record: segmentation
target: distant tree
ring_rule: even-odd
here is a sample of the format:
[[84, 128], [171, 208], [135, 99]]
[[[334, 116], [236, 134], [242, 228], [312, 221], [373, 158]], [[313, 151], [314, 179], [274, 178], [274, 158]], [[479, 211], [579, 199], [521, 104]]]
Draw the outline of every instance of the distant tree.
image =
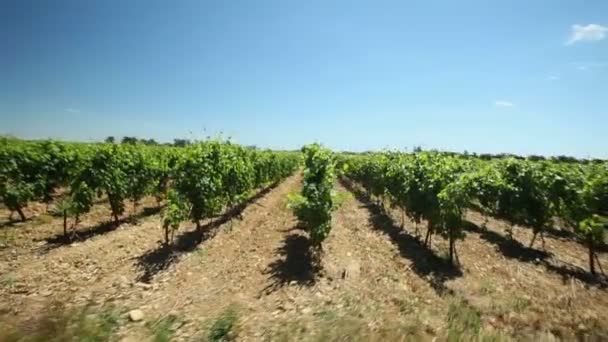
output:
[[121, 143], [124, 144], [136, 144], [138, 141], [139, 140], [135, 137], [131, 137], [125, 136], [124, 138], [123, 136]]
[[187, 139], [174, 139], [174, 141], [173, 145], [179, 147], [184, 147], [191, 144], [191, 141]]
[[545, 157], [541, 155], [531, 155], [527, 157], [528, 160], [535, 161], [545, 160]]
[[153, 139], [142, 139], [141, 142], [147, 145], [158, 145], [158, 143]]
[[114, 143], [115, 141], [115, 137], [113, 136], [108, 136], [104, 141], [107, 143]]
[[554, 161], [566, 163], [575, 163], [579, 161], [576, 158], [568, 156], [562, 155], [560, 155], [552, 158]]

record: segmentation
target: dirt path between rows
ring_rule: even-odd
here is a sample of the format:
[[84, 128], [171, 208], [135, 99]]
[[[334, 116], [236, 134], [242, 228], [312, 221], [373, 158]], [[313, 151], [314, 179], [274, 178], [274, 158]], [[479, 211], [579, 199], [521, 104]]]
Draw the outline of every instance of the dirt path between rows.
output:
[[[367, 207], [351, 196], [340, 207], [333, 216], [331, 234], [325, 242], [320, 265], [310, 253], [307, 233], [300, 229], [296, 219], [287, 205], [287, 194], [299, 190], [300, 178], [292, 178], [243, 213], [243, 220], [223, 229], [212, 239], [205, 242], [173, 269], [154, 279], [151, 290], [144, 291], [142, 296], [132, 296], [120, 303], [130, 309], [138, 308], [144, 311], [149, 322], [174, 314], [180, 323], [175, 335], [177, 341], [204, 337], [210, 324], [229, 308], [238, 313], [238, 341], [278, 340], [332, 340], [350, 337], [369, 340], [400, 339], [413, 336], [430, 339], [441, 329], [446, 312], [446, 304], [427, 281], [422, 279], [410, 270], [410, 260], [404, 258], [389, 236], [375, 228], [374, 216]], [[148, 323], [124, 325], [119, 335], [131, 341], [144, 339], [149, 333]], [[342, 186], [337, 185], [338, 191], [347, 192]]]
[[[491, 218], [485, 229], [481, 228], [483, 220], [478, 213], [468, 213], [465, 239], [458, 242], [458, 253], [465, 276], [450, 283], [450, 287], [465, 298], [483, 314], [484, 321], [489, 322], [491, 327], [504, 333], [522, 338], [544, 332], [569, 340], [585, 336], [590, 339], [608, 339], [608, 325], [601, 317], [608, 315], [608, 290], [603, 283], [592, 277], [585, 267], [586, 253], [585, 247], [575, 241], [546, 236], [545, 250], [541, 246], [540, 240], [532, 249], [528, 247], [532, 234], [531, 229], [520, 227], [515, 228], [513, 240], [507, 236], [505, 223]], [[448, 250], [447, 243], [442, 239], [437, 239], [439, 249]], [[605, 255], [601, 255], [602, 264], [606, 264]]]
[[[80, 217], [80, 222], [76, 228], [72, 228], [74, 222], [73, 218], [68, 218], [67, 223], [69, 236], [63, 235], [63, 217], [51, 215], [53, 204], [47, 212], [46, 205], [39, 203], [30, 203], [27, 209], [28, 219], [24, 222], [5, 222], [4, 226], [0, 227], [0, 260], [4, 261], [0, 266], [0, 277], [11, 273], [25, 265], [30, 264], [49, 253], [54, 254], [60, 249], [72, 245], [77, 246], [79, 243], [105, 235], [121, 228], [136, 225], [143, 220], [159, 213], [160, 209], [155, 199], [150, 196], [140, 200], [140, 204], [135, 211], [131, 203], [127, 203], [125, 212], [122, 216], [118, 228], [113, 223], [110, 208], [105, 198], [97, 199], [89, 212]], [[0, 216], [8, 215], [7, 209], [1, 209]]]
[[[287, 206], [287, 194], [300, 190], [301, 174], [288, 179], [263, 197], [248, 206], [242, 214], [242, 219], [228, 222], [219, 227], [216, 235], [204, 241], [183, 256], [175, 266], [160, 273], [151, 280], [150, 288], [144, 288], [135, 295], [129, 294], [121, 297], [116, 303], [126, 308], [143, 310], [149, 323], [171, 315], [179, 318], [180, 326], [174, 337], [178, 340], [187, 340], [198, 337], [205, 328], [206, 324], [229, 306], [236, 306], [242, 315], [258, 310], [272, 312], [272, 307], [261, 307], [258, 300], [261, 295], [261, 289], [271, 276], [265, 270], [276, 255], [276, 249], [281, 243], [285, 229], [293, 225], [295, 221]], [[146, 324], [137, 324], [133, 323], [122, 327], [118, 335], [132, 341], [145, 339], [150, 332]]]
[[[132, 264], [132, 260], [140, 254], [157, 246], [161, 235], [158, 214], [140, 217], [137, 222], [123, 222], [117, 229], [111, 228], [101, 234], [88, 236], [86, 240], [54, 244], [42, 241], [29, 245], [23, 244], [15, 255], [4, 278], [12, 280], [10, 286], [4, 286], [0, 291], [3, 306], [0, 310], [11, 313], [15, 317], [31, 317], [32, 313], [36, 313], [51, 300], [72, 303], [84, 303], [94, 298], [88, 290], [98, 283], [110, 287], [109, 279], [119, 275], [117, 271], [122, 266]], [[90, 231], [86, 230], [82, 234], [86, 234]]]
[[[198, 244], [204, 244], [205, 240], [211, 239], [218, 229], [238, 225], [238, 217], [226, 216], [203, 222], [206, 232], [202, 237], [195, 233], [189, 225], [177, 233], [176, 247], [170, 250], [161, 245], [162, 232], [158, 213], [148, 216], [143, 215], [137, 222], [126, 221], [117, 228], [89, 238], [64, 245], [36, 244], [22, 244], [9, 271], [3, 277], [10, 277], [10, 286], [1, 286], [0, 291], [1, 304], [0, 311], [11, 316], [12, 320], [18, 321], [33, 317], [52, 302], [59, 302], [71, 305], [100, 304], [113, 303], [121, 306], [135, 299], [144, 299], [148, 295], [163, 287], [174, 267], [189, 256], [190, 252], [196, 252]], [[295, 175], [274, 189], [269, 188], [259, 193], [241, 215], [250, 217], [256, 211], [255, 207], [262, 207], [272, 197], [284, 197], [284, 191], [299, 181]], [[48, 228], [38, 234], [47, 234], [54, 228]]]
[[[395, 222], [401, 222], [401, 212], [396, 209], [387, 209], [386, 215], [377, 205], [370, 205], [370, 210], [377, 212], [386, 223], [380, 226], [400, 248], [406, 258], [414, 261], [410, 268], [423, 279], [427, 279], [439, 294], [461, 299], [479, 315], [479, 327], [484, 335], [504, 335], [524, 339], [552, 339], [556, 337], [568, 340], [585, 337], [592, 340], [608, 338], [608, 325], [600, 318], [608, 315], [608, 289], [599, 281], [589, 275], [585, 268], [586, 250], [581, 244], [568, 238], [547, 234], [545, 247], [546, 251], [542, 249], [540, 240], [533, 248], [527, 247], [532, 235], [531, 228], [514, 227], [514, 239], [509, 238], [506, 233], [507, 223], [491, 218], [487, 220], [486, 228], [482, 228], [485, 218], [474, 212], [468, 213], [464, 224], [464, 238], [456, 243], [460, 267], [450, 270], [442, 260], [446, 259], [448, 248], [447, 240], [435, 235], [432, 240], [432, 248], [425, 248], [415, 237], [415, 224], [407, 219], [403, 228], [397, 227]], [[362, 201], [367, 201], [357, 185], [352, 188]], [[598, 256], [603, 264], [607, 263], [605, 254]], [[425, 233], [425, 226], [420, 224], [421, 234]]]
[[[59, 245], [41, 252], [32, 244], [25, 244], [17, 251], [18, 261], [10, 265], [13, 280], [0, 288], [0, 311], [18, 321], [34, 316], [53, 299], [77, 306], [89, 303], [115, 306], [124, 314], [116, 339], [126, 341], [149, 341], [157, 323], [171, 317], [174, 341], [206, 340], [211, 325], [230, 311], [235, 313], [237, 324], [231, 329], [239, 341], [329, 341], [352, 340], [381, 341], [442, 339], [455, 331], [452, 322], [494, 337], [505, 334], [524, 339], [573, 339], [579, 336], [602, 339], [608, 330], [603, 321], [608, 305], [608, 291], [577, 273], [567, 273], [584, 265], [585, 249], [578, 243], [554, 236], [546, 236], [546, 252], [524, 246], [530, 236], [525, 228], [516, 228], [514, 241], [506, 239], [503, 222], [490, 219], [487, 229], [480, 228], [482, 217], [468, 214], [464, 237], [457, 245], [461, 267], [454, 267], [445, 261], [446, 241], [436, 236], [430, 249], [414, 237], [414, 224], [408, 221], [401, 228], [399, 212], [385, 211], [365, 198], [352, 184], [336, 182], [337, 192], [350, 194], [332, 215], [332, 230], [320, 255], [311, 254], [307, 231], [302, 230], [288, 205], [288, 194], [300, 191], [302, 175], [298, 174], [253, 198], [237, 216], [227, 215], [204, 222], [204, 234], [199, 236], [190, 224], [183, 226], [172, 249], [163, 248], [159, 241], [162, 235], [158, 214], [142, 215], [136, 223], [124, 223], [117, 229], [67, 245]], [[128, 321], [126, 313], [133, 309], [141, 310], [145, 318], [137, 322]]]

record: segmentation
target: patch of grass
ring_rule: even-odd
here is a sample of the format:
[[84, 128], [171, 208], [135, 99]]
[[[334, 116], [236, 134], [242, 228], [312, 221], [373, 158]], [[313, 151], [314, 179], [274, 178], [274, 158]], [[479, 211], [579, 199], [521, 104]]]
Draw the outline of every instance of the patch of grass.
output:
[[14, 274], [9, 273], [4, 276], [0, 282], [4, 288], [11, 289], [15, 286], [16, 280]]
[[35, 218], [35, 221], [40, 224], [50, 224], [52, 223], [54, 219], [52, 215], [44, 213], [45, 214], [41, 214]]
[[397, 322], [387, 322], [383, 325], [378, 327], [370, 327], [366, 321], [358, 318], [358, 314], [354, 312], [344, 316], [333, 316], [327, 315], [323, 316], [319, 319], [308, 321], [304, 319], [296, 320], [291, 319], [285, 322], [281, 321], [276, 324], [277, 329], [273, 329], [272, 337], [268, 340], [277, 341], [326, 342], [351, 341], [355, 342], [406, 341], [411, 341], [424, 340], [423, 336], [420, 332], [420, 322], [415, 320], [409, 324], [405, 324]]
[[384, 272], [384, 276], [394, 282], [398, 282], [401, 280], [398, 274], [393, 270], [387, 270]]
[[344, 202], [352, 198], [353, 198], [353, 194], [347, 191], [337, 191], [332, 194], [334, 206], [337, 208], [341, 206]]
[[36, 318], [30, 323], [28, 323], [27, 328], [23, 327], [8, 325], [2, 326], [0, 333], [0, 341], [14, 342], [21, 341], [35, 342], [50, 341], [72, 341], [95, 342], [108, 341], [119, 323], [120, 313], [113, 307], [94, 308], [89, 306], [75, 309], [68, 309], [62, 304], [55, 303], [46, 308], [42, 315]]
[[397, 298], [393, 301], [398, 305], [400, 313], [403, 315], [407, 315], [411, 314], [415, 312], [417, 308], [417, 302], [414, 300], [408, 298], [404, 299], [399, 299]]
[[337, 316], [336, 312], [330, 309], [324, 309], [314, 314], [316, 316], [324, 320], [334, 320], [338, 317]]
[[225, 310], [220, 315], [210, 326], [207, 340], [211, 342], [233, 341], [236, 336], [236, 331], [238, 320], [238, 316], [237, 312], [236, 307], [231, 305]]
[[348, 295], [344, 295], [343, 300], [344, 306], [348, 308], [351, 308], [355, 306], [358, 302], [352, 297], [347, 294]]
[[490, 279], [484, 279], [481, 284], [480, 289], [481, 293], [484, 294], [488, 295], [493, 293], [496, 291], [496, 287], [495, 286]]
[[505, 342], [512, 341], [512, 339], [511, 338], [500, 333], [496, 332], [497, 333], [485, 334], [484, 334], [478, 337], [477, 340], [483, 342]]
[[497, 315], [505, 317], [506, 316], [513, 312], [516, 313], [521, 313], [527, 309], [531, 305], [531, 301], [529, 299], [515, 295], [507, 296], [506, 302], [499, 304], [493, 304], [492, 309]]
[[456, 296], [455, 298], [451, 299], [449, 304], [447, 322], [448, 320], [448, 341], [454, 341], [469, 340], [473, 336], [478, 336], [481, 329], [481, 317], [480, 312], [471, 306], [464, 300]]
[[516, 296], [511, 299], [510, 306], [512, 310], [518, 313], [522, 312], [529, 307], [531, 303], [529, 299], [517, 296]]
[[95, 320], [101, 330], [108, 333], [108, 336], [114, 329], [118, 327], [120, 320], [120, 316], [121, 314], [117, 308], [113, 306], [108, 306], [99, 311], [97, 314], [93, 314], [89, 317]]
[[7, 248], [12, 245], [13, 245], [16, 239], [16, 235], [15, 230], [9, 229], [4, 229], [0, 235], [0, 249]]
[[281, 322], [278, 329], [274, 332], [272, 338], [269, 340], [281, 342], [286, 342], [295, 340], [304, 341], [301, 337], [307, 335], [307, 330], [306, 326], [302, 324], [298, 321], [290, 321], [285, 322]]
[[179, 322], [178, 316], [170, 315], [166, 317], [159, 320], [154, 323], [149, 323], [148, 326], [152, 331], [153, 335], [152, 341], [157, 342], [167, 342], [171, 341], [176, 331], [176, 327]]
[[195, 254], [197, 258], [201, 259], [201, 262], [205, 261], [203, 260], [207, 255], [207, 251], [205, 248], [201, 247], [200, 247], [195, 250]]

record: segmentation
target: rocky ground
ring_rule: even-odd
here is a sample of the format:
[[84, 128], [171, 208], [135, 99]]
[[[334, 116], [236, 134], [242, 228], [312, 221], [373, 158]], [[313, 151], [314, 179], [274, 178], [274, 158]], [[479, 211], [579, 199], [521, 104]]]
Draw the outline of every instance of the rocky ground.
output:
[[[127, 341], [160, 340], [159, 335], [178, 341], [205, 340], [218, 334], [244, 341], [358, 340], [373, 341], [400, 340], [427, 340], [479, 336], [498, 339], [568, 340], [585, 337], [600, 340], [608, 338], [608, 291], [602, 282], [586, 274], [586, 248], [564, 233], [556, 231], [546, 237], [544, 252], [539, 240], [533, 248], [527, 248], [531, 235], [529, 229], [514, 227], [514, 240], [507, 238], [505, 222], [490, 219], [483, 229], [484, 218], [476, 213], [469, 213], [464, 239], [457, 244], [460, 267], [453, 267], [444, 261], [447, 245], [441, 237], [435, 237], [431, 248], [424, 247], [415, 236], [415, 225], [407, 220], [402, 228], [400, 213], [393, 210], [386, 212], [360, 195], [356, 186], [336, 182], [337, 191], [350, 194], [333, 215], [333, 227], [320, 255], [310, 255], [308, 238], [287, 206], [287, 194], [299, 191], [302, 176], [296, 175], [253, 199], [239, 215], [219, 217], [206, 222], [203, 235], [197, 234], [191, 225], [185, 225], [177, 235], [173, 249], [164, 248], [160, 242], [162, 235], [156, 202], [147, 198], [137, 211], [132, 209], [118, 228], [104, 223], [111, 216], [103, 200], [82, 221], [76, 240], [62, 240], [62, 219], [45, 214], [45, 207], [35, 206], [26, 213], [33, 218], [24, 223], [0, 222], [0, 320], [18, 329], [26, 329], [52, 302], [61, 302], [70, 307], [92, 306], [96, 308], [114, 307], [118, 314], [118, 323], [110, 339]], [[608, 265], [608, 258], [603, 253], [600, 258], [601, 265]]]

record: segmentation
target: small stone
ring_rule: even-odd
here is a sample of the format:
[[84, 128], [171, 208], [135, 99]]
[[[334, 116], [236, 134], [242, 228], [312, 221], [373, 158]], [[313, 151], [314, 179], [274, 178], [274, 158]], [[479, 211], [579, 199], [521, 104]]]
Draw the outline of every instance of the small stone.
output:
[[308, 314], [312, 312], [312, 309], [309, 307], [305, 307], [307, 308], [302, 309], [302, 313], [304, 314]]
[[122, 342], [138, 342], [139, 340], [139, 339], [132, 337], [130, 337], [126, 336], [128, 337], [124, 337], [119, 341]]
[[134, 322], [137, 322], [143, 320], [144, 316], [144, 314], [142, 310], [137, 309], [135, 310], [131, 310], [129, 313], [129, 319]]
[[120, 277], [116, 279], [113, 283], [113, 286], [121, 289], [125, 289], [128, 287], [130, 282], [128, 280], [125, 276], [120, 276]]
[[52, 295], [53, 293], [53, 291], [51, 290], [44, 290], [40, 292], [40, 295], [46, 297], [48, 297]]
[[134, 284], [135, 286], [141, 288], [145, 290], [149, 290], [153, 288], [152, 284], [138, 282]]

